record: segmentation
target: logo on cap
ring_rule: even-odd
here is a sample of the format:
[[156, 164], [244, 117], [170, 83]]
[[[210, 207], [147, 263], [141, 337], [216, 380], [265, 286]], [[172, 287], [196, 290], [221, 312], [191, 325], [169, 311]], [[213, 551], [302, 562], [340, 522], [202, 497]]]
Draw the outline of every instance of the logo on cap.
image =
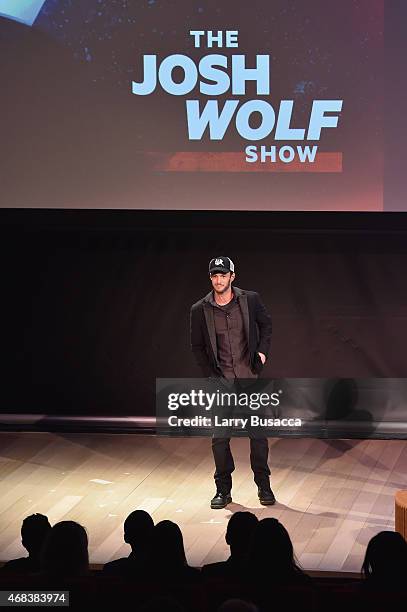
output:
[[215, 271], [215, 270], [219, 271], [223, 273], [229, 272], [234, 273], [234, 265], [232, 261], [229, 257], [223, 256], [219, 256], [212, 259], [209, 264], [209, 272], [211, 273]]

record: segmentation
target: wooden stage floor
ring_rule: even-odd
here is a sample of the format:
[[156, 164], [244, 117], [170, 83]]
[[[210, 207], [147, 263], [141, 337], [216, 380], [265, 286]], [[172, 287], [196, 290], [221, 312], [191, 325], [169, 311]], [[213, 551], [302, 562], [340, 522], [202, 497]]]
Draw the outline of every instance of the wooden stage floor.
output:
[[129, 547], [123, 543], [123, 520], [134, 509], [145, 509], [151, 513], [155, 522], [165, 519], [176, 521], [182, 529], [189, 563], [195, 566], [227, 558], [228, 550], [224, 536], [229, 517], [236, 511], [250, 510], [260, 518], [277, 517], [287, 528], [293, 541], [297, 558], [304, 569], [326, 571], [359, 572], [367, 543], [376, 532], [394, 528], [394, 495], [397, 490], [407, 488], [407, 440], [361, 440], [270, 439], [269, 461], [272, 472], [272, 485], [278, 504], [268, 508], [259, 504], [249, 462], [249, 440], [233, 438], [232, 446], [236, 467], [233, 477], [233, 503], [223, 510], [210, 510], [209, 501], [214, 494], [213, 463], [209, 438], [163, 438], [145, 435], [117, 434], [98, 434], [22, 433], [0, 432], [0, 561], [26, 555], [20, 541], [20, 528], [23, 517], [36, 512], [46, 514], [52, 523], [68, 519], [77, 521], [86, 527], [90, 541], [90, 562], [99, 564], [129, 554]]

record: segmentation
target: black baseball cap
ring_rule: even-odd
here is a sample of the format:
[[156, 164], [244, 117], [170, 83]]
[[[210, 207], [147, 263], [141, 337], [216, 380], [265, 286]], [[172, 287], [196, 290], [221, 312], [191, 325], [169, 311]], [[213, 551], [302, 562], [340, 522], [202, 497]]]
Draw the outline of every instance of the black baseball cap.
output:
[[225, 256], [219, 256], [212, 259], [209, 264], [209, 275], [217, 272], [226, 273], [230, 272], [234, 273], [235, 269], [234, 264], [230, 258]]

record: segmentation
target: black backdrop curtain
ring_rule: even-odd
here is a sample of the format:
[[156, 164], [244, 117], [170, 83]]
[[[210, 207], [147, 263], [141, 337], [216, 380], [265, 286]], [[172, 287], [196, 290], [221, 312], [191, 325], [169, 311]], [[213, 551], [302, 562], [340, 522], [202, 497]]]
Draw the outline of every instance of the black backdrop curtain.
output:
[[210, 257], [219, 254], [229, 255], [236, 264], [236, 286], [259, 291], [273, 318], [272, 350], [265, 377], [407, 377], [405, 350], [407, 335], [407, 218], [404, 214], [164, 212], [130, 211], [30, 210], [1, 210], [2, 292], [2, 358], [1, 413], [13, 413], [154, 415], [155, 377], [193, 377], [199, 375], [189, 349], [189, 307], [210, 290], [207, 268]]

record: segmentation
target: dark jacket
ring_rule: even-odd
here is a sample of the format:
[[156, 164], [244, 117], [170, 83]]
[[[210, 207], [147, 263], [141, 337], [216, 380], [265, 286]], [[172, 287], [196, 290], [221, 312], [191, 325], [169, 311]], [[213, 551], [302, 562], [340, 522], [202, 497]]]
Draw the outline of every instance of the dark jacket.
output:
[[207, 564], [202, 567], [201, 573], [204, 580], [218, 580], [222, 579], [229, 583], [234, 581], [239, 582], [243, 580], [247, 573], [247, 561], [245, 557], [234, 557], [230, 556], [226, 561]]
[[[263, 367], [258, 352], [264, 353], [268, 357], [272, 331], [271, 318], [262, 302], [258, 293], [233, 287], [233, 291], [239, 303], [241, 309], [250, 358], [250, 366], [253, 372], [259, 374]], [[213, 307], [210, 303], [211, 292], [191, 307], [190, 319], [191, 339], [192, 351], [204, 377], [223, 376], [217, 358], [216, 333], [213, 312]]]

